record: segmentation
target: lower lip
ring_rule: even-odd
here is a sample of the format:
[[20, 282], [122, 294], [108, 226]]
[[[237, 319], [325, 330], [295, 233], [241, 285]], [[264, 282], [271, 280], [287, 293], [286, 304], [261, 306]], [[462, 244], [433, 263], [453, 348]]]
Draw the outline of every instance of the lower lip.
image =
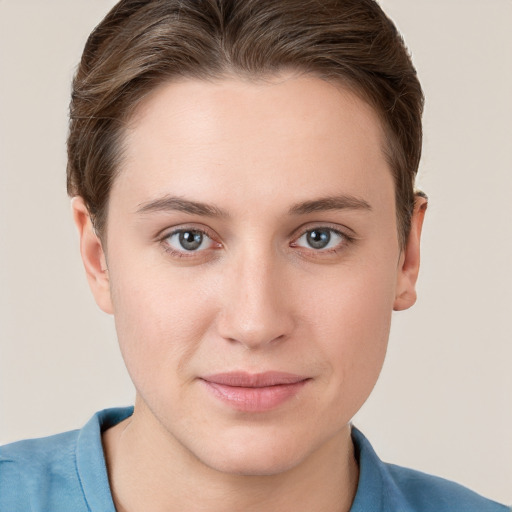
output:
[[246, 387], [230, 386], [207, 381], [202, 381], [210, 392], [217, 398], [237, 410], [245, 412], [265, 412], [276, 408], [292, 398], [302, 389], [309, 379], [294, 383], [263, 387]]

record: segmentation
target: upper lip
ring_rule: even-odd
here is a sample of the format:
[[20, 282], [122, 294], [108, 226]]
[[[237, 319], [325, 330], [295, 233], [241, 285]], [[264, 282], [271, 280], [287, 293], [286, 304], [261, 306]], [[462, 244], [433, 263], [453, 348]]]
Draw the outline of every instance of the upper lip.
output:
[[275, 386], [280, 385], [293, 384], [309, 379], [306, 377], [285, 372], [271, 371], [260, 373], [252, 373], [236, 371], [237, 372], [231, 372], [215, 374], [202, 377], [204, 381], [216, 384], [235, 387], [246, 387], [253, 388]]

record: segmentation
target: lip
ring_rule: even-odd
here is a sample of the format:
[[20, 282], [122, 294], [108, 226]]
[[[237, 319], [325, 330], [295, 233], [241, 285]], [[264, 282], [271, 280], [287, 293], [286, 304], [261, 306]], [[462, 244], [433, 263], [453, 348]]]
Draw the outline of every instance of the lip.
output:
[[271, 410], [278, 407], [295, 396], [310, 379], [310, 378], [289, 373], [272, 371], [255, 374], [244, 372], [236, 372], [222, 373], [206, 376], [200, 379], [215, 398], [237, 410], [245, 412], [262, 412]]

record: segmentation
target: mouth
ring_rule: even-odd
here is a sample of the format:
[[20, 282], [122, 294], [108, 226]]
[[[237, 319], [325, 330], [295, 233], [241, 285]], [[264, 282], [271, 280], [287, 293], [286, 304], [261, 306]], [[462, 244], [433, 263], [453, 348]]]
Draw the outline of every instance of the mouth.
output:
[[253, 374], [242, 372], [231, 372], [206, 376], [200, 379], [213, 396], [225, 404], [237, 410], [245, 412], [263, 412], [275, 409], [297, 395], [300, 391], [311, 379], [303, 376], [282, 372], [268, 372]]

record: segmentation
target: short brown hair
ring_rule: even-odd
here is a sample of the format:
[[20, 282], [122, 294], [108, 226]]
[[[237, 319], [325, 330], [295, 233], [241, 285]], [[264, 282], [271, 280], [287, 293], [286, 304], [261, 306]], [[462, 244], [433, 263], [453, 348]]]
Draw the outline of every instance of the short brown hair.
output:
[[380, 115], [386, 135], [386, 154], [394, 177], [399, 240], [403, 248], [410, 228], [410, 221], [414, 206], [414, 182], [421, 154], [423, 94], [408, 52], [397, 29], [374, 0], [121, 0], [95, 29], [88, 39], [73, 83], [68, 144], [67, 185], [69, 194], [83, 196], [98, 233], [104, 233], [110, 189], [121, 160], [124, 127], [139, 102], [155, 87], [175, 77], [206, 79], [232, 74], [255, 78], [289, 69], [311, 73], [323, 79], [343, 83], [369, 103]]

